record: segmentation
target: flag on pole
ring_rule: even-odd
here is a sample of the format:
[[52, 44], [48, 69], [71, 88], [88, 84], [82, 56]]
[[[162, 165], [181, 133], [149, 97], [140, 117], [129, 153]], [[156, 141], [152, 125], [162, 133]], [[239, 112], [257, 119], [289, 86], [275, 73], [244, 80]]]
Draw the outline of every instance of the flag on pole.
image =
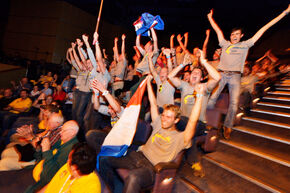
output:
[[148, 13], [143, 13], [139, 19], [133, 23], [137, 35], [141, 34], [143, 36], [150, 36], [150, 30], [148, 30], [152, 27], [157, 30], [164, 30], [164, 23], [160, 16], [159, 15], [155, 16], [152, 15]]
[[142, 99], [147, 83], [147, 78], [145, 78], [140, 84], [137, 89], [133, 96], [130, 100], [120, 118], [106, 137], [102, 145], [101, 150], [97, 157], [97, 168], [99, 171], [99, 156], [106, 156], [121, 157], [126, 153], [128, 148], [131, 144], [135, 134], [137, 126], [138, 119], [141, 107], [141, 103]]

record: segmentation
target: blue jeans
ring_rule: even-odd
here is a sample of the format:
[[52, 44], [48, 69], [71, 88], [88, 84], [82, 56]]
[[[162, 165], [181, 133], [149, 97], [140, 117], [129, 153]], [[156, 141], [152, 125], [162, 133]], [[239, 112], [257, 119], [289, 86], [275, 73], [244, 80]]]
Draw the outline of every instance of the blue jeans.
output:
[[[154, 184], [155, 176], [154, 168], [148, 159], [144, 156], [142, 152], [137, 152], [133, 151], [123, 157], [118, 158], [114, 157], [100, 157], [100, 174], [102, 178], [107, 184], [111, 189], [113, 193], [118, 193], [122, 192], [127, 193], [133, 193], [140, 192], [141, 189], [152, 186]], [[130, 169], [129, 176], [125, 179], [124, 186], [122, 181], [117, 173], [115, 169], [119, 168]]]
[[73, 120], [76, 120], [81, 128], [83, 128], [84, 118], [88, 104], [90, 103], [92, 94], [91, 92], [84, 92], [77, 90], [75, 91], [74, 92], [73, 104], [72, 109], [72, 116]]
[[228, 85], [229, 93], [229, 98], [230, 96], [228, 111], [225, 119], [224, 126], [231, 128], [233, 127], [234, 122], [236, 113], [237, 113], [239, 98], [240, 90], [241, 78], [241, 74], [231, 73], [225, 73], [221, 72], [222, 77], [220, 81], [218, 86], [211, 96], [208, 102], [208, 108], [214, 108], [214, 106], [220, 94], [224, 88], [226, 84]]

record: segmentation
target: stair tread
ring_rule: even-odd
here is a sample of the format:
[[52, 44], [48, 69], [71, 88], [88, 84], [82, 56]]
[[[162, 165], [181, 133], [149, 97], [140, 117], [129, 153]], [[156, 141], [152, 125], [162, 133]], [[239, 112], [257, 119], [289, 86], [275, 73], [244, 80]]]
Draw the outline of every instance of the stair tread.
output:
[[247, 144], [243, 144], [238, 142], [232, 141], [220, 140], [220, 143], [226, 144], [227, 145], [241, 150], [246, 152], [263, 158], [281, 164], [285, 166], [290, 167], [290, 160], [289, 160], [270, 154], [269, 153], [255, 147], [251, 146]]
[[270, 96], [268, 95], [262, 98], [263, 99], [268, 99], [275, 100], [290, 101], [290, 98], [288, 97], [274, 96]]
[[269, 102], [258, 102], [257, 105], [269, 106], [274, 107], [283, 108], [290, 109], [290, 105], [281, 104], [277, 103]]
[[[244, 179], [253, 183], [259, 186], [272, 192], [278, 192], [276, 193], [283, 191], [281, 188], [265, 182], [260, 179], [264, 179], [263, 178], [259, 178], [248, 175], [247, 173], [242, 171], [238, 168], [236, 168], [236, 164], [234, 162], [234, 166], [233, 164], [228, 164], [222, 160], [222, 162], [219, 158], [217, 152], [215, 152], [215, 153], [204, 156], [204, 159], [226, 170], [235, 175], [239, 176]], [[213, 156], [213, 154], [216, 154], [216, 156]], [[239, 164], [242, 165], [246, 165], [244, 164]]]
[[265, 186], [269, 187], [277, 191], [283, 191], [287, 190], [288, 184], [288, 179], [278, 178], [276, 175], [273, 179], [273, 175], [269, 175], [268, 176], [269, 172], [260, 167], [260, 165], [249, 164], [248, 162], [238, 155], [230, 155], [223, 152], [214, 152], [216, 153], [209, 154], [205, 156], [205, 157], [217, 162], [218, 163], [223, 165], [224, 169], [230, 170], [237, 175], [238, 175], [253, 182], [257, 184], [261, 184]]
[[282, 123], [274, 121], [267, 120], [259, 118], [253, 117], [242, 117], [242, 119], [246, 120], [250, 120], [263, 123], [266, 124], [273, 125], [278, 127], [287, 128], [285, 129], [290, 129], [290, 124]]
[[250, 110], [253, 112], [255, 112], [269, 114], [285, 117], [290, 117], [290, 113], [282, 112], [275, 110], [267, 110], [255, 108]]
[[269, 94], [274, 95], [272, 94], [277, 95], [290, 95], [290, 92], [284, 91], [270, 91], [272, 92], [267, 92], [267, 94]]
[[251, 127], [239, 126], [237, 126], [232, 129], [235, 130], [236, 130], [244, 132], [258, 136], [266, 138], [272, 140], [284, 143], [290, 145], [290, 139], [281, 137], [271, 133], [266, 133], [262, 131], [264, 130], [259, 131], [251, 129]]

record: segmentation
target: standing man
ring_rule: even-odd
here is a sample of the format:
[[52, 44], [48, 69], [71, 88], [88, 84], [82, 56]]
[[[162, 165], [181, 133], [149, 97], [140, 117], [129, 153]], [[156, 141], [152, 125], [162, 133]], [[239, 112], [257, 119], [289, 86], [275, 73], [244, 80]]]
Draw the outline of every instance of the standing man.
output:
[[223, 33], [213, 18], [213, 11], [212, 9], [208, 15], [208, 19], [211, 25], [217, 34], [219, 43], [222, 49], [222, 52], [220, 60], [220, 64], [218, 65], [218, 69], [221, 73], [222, 78], [219, 83], [218, 87], [211, 97], [208, 104], [209, 108], [213, 108], [215, 103], [221, 92], [226, 84], [228, 84], [230, 98], [230, 102], [227, 115], [224, 124], [224, 130], [223, 135], [225, 139], [229, 139], [231, 133], [235, 118], [238, 106], [238, 101], [240, 92], [241, 74], [243, 71], [244, 65], [248, 52], [249, 48], [253, 46], [256, 41], [262, 36], [264, 32], [279, 21], [290, 12], [290, 4], [287, 9], [260, 29], [253, 37], [245, 41], [241, 41], [241, 39], [244, 35], [241, 28], [234, 28], [231, 33], [230, 37], [230, 41], [225, 40]]

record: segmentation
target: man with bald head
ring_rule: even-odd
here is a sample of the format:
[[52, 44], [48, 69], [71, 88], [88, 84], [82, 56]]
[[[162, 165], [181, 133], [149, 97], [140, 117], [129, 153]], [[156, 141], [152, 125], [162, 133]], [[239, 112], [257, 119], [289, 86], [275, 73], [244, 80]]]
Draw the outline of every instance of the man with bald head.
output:
[[[57, 171], [67, 162], [68, 156], [71, 150], [73, 145], [77, 143], [78, 141], [76, 137], [77, 133], [78, 133], [79, 127], [76, 121], [66, 121], [61, 127], [60, 138], [55, 144], [51, 146], [51, 142], [49, 137], [44, 137], [41, 142], [41, 150], [37, 153], [41, 154], [41, 158], [36, 165], [33, 170], [33, 177], [36, 183], [33, 185], [29, 186], [25, 192], [36, 192], [42, 188], [47, 184], [48, 184]], [[61, 116], [56, 114], [52, 116]]]

